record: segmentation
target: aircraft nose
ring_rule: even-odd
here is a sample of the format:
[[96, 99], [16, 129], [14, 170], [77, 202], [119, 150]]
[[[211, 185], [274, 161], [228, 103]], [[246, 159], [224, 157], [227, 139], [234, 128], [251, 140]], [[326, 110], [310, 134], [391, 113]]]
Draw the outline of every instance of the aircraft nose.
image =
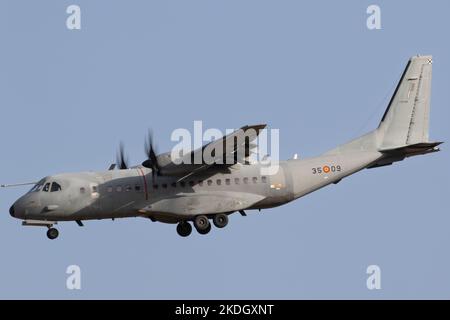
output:
[[13, 217], [15, 217], [15, 212], [14, 205], [12, 205], [9, 210], [10, 215]]

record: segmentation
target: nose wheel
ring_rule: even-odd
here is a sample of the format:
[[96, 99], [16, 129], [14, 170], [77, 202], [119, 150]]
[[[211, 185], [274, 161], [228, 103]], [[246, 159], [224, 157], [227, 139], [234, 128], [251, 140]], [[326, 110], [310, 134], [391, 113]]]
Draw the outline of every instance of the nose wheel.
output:
[[59, 231], [55, 228], [49, 228], [47, 232], [47, 237], [51, 240], [53, 240], [57, 238], [59, 234]]

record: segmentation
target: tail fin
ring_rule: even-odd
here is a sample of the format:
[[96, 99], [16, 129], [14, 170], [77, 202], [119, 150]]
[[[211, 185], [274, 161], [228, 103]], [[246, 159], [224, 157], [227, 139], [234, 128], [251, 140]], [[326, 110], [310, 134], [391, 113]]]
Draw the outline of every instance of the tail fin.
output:
[[429, 117], [431, 88], [432, 66], [432, 56], [415, 56], [410, 59], [400, 80], [387, 108], [377, 129], [381, 144], [379, 149], [383, 150], [394, 149], [410, 145], [429, 142]]
[[429, 119], [432, 71], [432, 56], [414, 56], [408, 62], [401, 78], [377, 129], [327, 152], [326, 154], [333, 154], [354, 151], [379, 151], [387, 156], [389, 164], [396, 160], [392, 160], [394, 155], [400, 160], [409, 156], [439, 151], [437, 147], [441, 142], [429, 142]]

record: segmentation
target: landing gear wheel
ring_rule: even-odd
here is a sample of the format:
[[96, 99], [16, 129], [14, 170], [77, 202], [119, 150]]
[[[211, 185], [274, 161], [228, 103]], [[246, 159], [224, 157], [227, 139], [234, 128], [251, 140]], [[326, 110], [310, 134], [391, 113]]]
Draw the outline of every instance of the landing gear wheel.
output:
[[197, 229], [198, 233], [204, 235], [210, 232], [211, 228], [211, 224], [209, 223], [208, 222], [208, 227], [206, 229], [202, 230]]
[[227, 215], [222, 213], [223, 214], [218, 214], [214, 216], [213, 222], [216, 227], [219, 228], [224, 228], [228, 223], [228, 217]]
[[49, 228], [47, 232], [47, 237], [52, 240], [57, 238], [59, 234], [58, 230], [55, 228]]
[[177, 228], [177, 233], [182, 237], [186, 237], [190, 235], [192, 231], [192, 227], [191, 224], [185, 221], [178, 223]]
[[197, 216], [194, 221], [194, 225], [197, 231], [201, 234], [207, 234], [211, 229], [211, 225], [207, 217], [203, 215], [199, 215], [201, 216]]

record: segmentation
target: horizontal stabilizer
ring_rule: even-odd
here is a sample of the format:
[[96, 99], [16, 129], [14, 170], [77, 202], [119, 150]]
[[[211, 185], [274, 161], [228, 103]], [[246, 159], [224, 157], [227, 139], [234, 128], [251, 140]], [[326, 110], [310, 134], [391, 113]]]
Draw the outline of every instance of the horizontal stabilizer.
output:
[[427, 143], [418, 143], [400, 147], [396, 148], [382, 149], [379, 151], [385, 155], [375, 163], [367, 168], [374, 168], [383, 166], [390, 165], [394, 162], [401, 161], [408, 157], [427, 154], [437, 152], [441, 150], [437, 146], [444, 142], [429, 142]]
[[382, 149], [379, 151], [385, 154], [396, 155], [404, 155], [407, 157], [416, 155], [420, 155], [435, 152], [440, 151], [440, 149], [436, 147], [444, 142], [429, 142], [427, 143], [421, 143], [413, 144], [397, 148], [389, 149]]

